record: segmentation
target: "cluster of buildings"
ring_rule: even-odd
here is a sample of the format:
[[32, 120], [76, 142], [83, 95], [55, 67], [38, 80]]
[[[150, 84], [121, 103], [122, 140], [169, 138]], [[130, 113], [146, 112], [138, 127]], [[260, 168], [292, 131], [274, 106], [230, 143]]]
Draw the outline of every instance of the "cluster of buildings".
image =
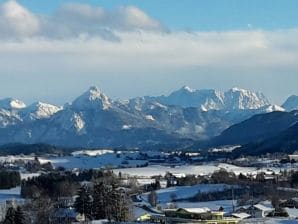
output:
[[279, 217], [281, 216], [286, 217], [294, 223], [298, 222], [298, 198], [292, 198], [287, 200], [281, 201], [279, 205], [281, 207], [277, 209], [272, 206], [270, 201], [263, 201], [256, 204], [241, 206], [236, 207], [234, 212], [230, 212], [226, 213], [222, 207], [217, 210], [218, 211], [213, 211], [207, 207], [197, 208], [170, 208], [164, 209], [159, 213], [147, 213], [139, 217], [138, 220], [140, 222], [163, 223], [189, 223], [212, 224], [236, 224], [241, 222], [245, 220], [263, 220], [269, 217]]
[[163, 210], [163, 214], [158, 214], [150, 215], [146, 214], [140, 217], [138, 220], [144, 222], [149, 221], [152, 223], [191, 223], [212, 224], [235, 224], [239, 223], [240, 219], [239, 218], [230, 216], [231, 217], [225, 217], [224, 215], [224, 211], [218, 210], [220, 211], [212, 211], [208, 208], [177, 208], [175, 209], [167, 209]]

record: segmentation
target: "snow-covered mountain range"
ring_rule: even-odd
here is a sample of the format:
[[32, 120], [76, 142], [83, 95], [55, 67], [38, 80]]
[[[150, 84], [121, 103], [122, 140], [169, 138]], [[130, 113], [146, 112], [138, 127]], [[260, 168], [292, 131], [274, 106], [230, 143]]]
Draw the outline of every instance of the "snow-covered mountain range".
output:
[[287, 110], [298, 107], [298, 102], [294, 100], [286, 104], [285, 108], [271, 104], [263, 94], [237, 88], [233, 88], [225, 92], [214, 90], [194, 90], [189, 87], [185, 86], [167, 96], [149, 97], [140, 97], [122, 101], [113, 101], [96, 87], [91, 87], [71, 103], [66, 104], [62, 107], [40, 102], [27, 106], [22, 101], [9, 98], [0, 100], [0, 144], [15, 142], [30, 143], [46, 143], [64, 146], [107, 147], [157, 147], [186, 146], [193, 141], [207, 139], [219, 135], [223, 130], [256, 114]]
[[156, 101], [162, 104], [167, 105], [174, 105], [184, 107], [199, 107], [202, 111], [217, 110], [222, 110], [229, 111], [236, 110], [259, 109], [259, 108], [268, 106], [271, 104], [268, 100], [263, 94], [259, 92], [255, 92], [238, 88], [233, 88], [225, 92], [220, 91], [212, 89], [196, 90], [192, 89], [187, 86], [183, 86], [182, 88], [176, 91], [172, 92], [169, 96], [151, 97], [144, 97], [145, 101]]

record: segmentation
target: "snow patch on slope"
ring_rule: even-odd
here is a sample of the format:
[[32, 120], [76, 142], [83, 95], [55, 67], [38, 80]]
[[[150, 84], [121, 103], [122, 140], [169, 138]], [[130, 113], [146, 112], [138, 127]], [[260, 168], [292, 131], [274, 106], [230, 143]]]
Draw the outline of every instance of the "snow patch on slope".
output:
[[26, 107], [26, 104], [23, 102], [19, 100], [11, 98], [7, 98], [0, 100], [0, 108], [2, 108], [8, 110], [17, 110], [22, 109]]
[[86, 134], [85, 126], [85, 122], [81, 116], [77, 113], [73, 113], [75, 114], [73, 115], [71, 120], [73, 123], [76, 130], [77, 134], [82, 135], [82, 134]]
[[122, 128], [122, 130], [128, 130], [132, 128], [132, 125], [123, 125]]
[[155, 121], [155, 120], [152, 115], [147, 115], [146, 114], [145, 119], [151, 121]]
[[281, 111], [282, 112], [286, 110], [284, 108], [277, 105], [271, 105], [265, 108], [265, 112], [268, 113], [275, 111]]
[[62, 110], [62, 107], [57, 106], [41, 102], [36, 102], [24, 109], [24, 112], [25, 116], [31, 120], [38, 119], [42, 119], [49, 118], [56, 113], [61, 110]]

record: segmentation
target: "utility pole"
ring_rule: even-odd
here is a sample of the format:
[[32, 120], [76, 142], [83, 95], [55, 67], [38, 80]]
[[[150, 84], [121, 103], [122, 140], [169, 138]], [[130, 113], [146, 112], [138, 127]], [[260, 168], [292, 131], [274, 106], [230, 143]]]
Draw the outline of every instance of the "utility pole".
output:
[[235, 212], [234, 198], [234, 187], [232, 184], [232, 204], [233, 212]]

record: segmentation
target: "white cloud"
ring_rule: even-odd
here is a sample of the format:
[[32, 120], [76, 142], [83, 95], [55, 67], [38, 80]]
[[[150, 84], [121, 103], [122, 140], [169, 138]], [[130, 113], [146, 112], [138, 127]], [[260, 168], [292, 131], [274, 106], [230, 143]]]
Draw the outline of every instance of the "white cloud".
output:
[[39, 22], [38, 18], [23, 7], [20, 5], [15, 1], [11, 0], [0, 5], [0, 37], [9, 38], [14, 38], [31, 36], [36, 34], [39, 30]]
[[[91, 37], [87, 39], [73, 38], [58, 40], [31, 38], [19, 42], [7, 41], [2, 41], [0, 48], [0, 53], [1, 57], [5, 55], [18, 58], [18, 56], [23, 55], [22, 63], [35, 61], [45, 60], [44, 63], [50, 67], [54, 67], [56, 63], [60, 64], [62, 60], [66, 64], [58, 69], [62, 69], [69, 66], [83, 72], [92, 70], [101, 73], [100, 71], [111, 71], [124, 73], [149, 70], [163, 70], [168, 73], [165, 69], [172, 70], [186, 68], [214, 68], [225, 70], [241, 71], [244, 70], [253, 72], [259, 70], [273, 70], [277, 68], [292, 69], [297, 69], [298, 45], [296, 41], [298, 38], [298, 30], [288, 30], [283, 32], [279, 31], [257, 31], [203, 32], [187, 33], [183, 32], [161, 33], [144, 31], [114, 32], [122, 41], [116, 42], [108, 41], [98, 37]], [[48, 62], [45, 59], [51, 57]], [[1, 67], [5, 66], [0, 62]]]
[[[121, 40], [121, 42], [112, 42], [96, 37], [87, 39], [73, 38], [67, 40], [28, 39], [22, 42], [9, 42], [0, 46], [1, 52], [21, 52], [25, 54], [30, 53], [45, 55], [50, 55], [54, 54], [67, 59], [77, 59], [81, 62], [75, 65], [84, 68], [103, 68], [123, 71], [122, 69], [142, 70], [148, 66], [152, 68], [170, 67], [175, 68], [189, 67], [193, 66], [210, 67], [237, 69], [254, 69], [282, 67], [286, 67], [290, 68], [298, 66], [296, 62], [298, 54], [298, 45], [296, 41], [298, 37], [298, 30], [287, 30], [283, 32], [277, 31], [245, 31], [215, 32], [201, 32], [187, 33], [183, 32], [161, 33], [144, 31], [124, 32], [114, 32]], [[114, 68], [115, 63], [118, 67]]]
[[162, 26], [161, 26], [160, 22], [149, 17], [148, 15], [138, 8], [134, 6], [129, 6], [125, 7], [120, 7], [114, 12], [109, 15], [109, 22], [114, 23], [114, 27], [120, 29], [131, 30], [136, 28], [140, 29], [151, 30], [161, 30]]
[[13, 39], [19, 38], [18, 39], [30, 36], [40, 37], [54, 39], [82, 37], [97, 36], [101, 37], [104, 39], [114, 41], [119, 39], [113, 32], [117, 30], [126, 31], [130, 31], [138, 29], [156, 31], [160, 31], [164, 29], [160, 22], [148, 16], [145, 12], [134, 6], [123, 6], [109, 11], [99, 7], [91, 6], [86, 4], [72, 3], [63, 4], [58, 10], [51, 15], [47, 16], [41, 15], [35, 15], [14, 0], [10, 0], [0, 5], [1, 20], [0, 25], [0, 38], [3, 37]]

